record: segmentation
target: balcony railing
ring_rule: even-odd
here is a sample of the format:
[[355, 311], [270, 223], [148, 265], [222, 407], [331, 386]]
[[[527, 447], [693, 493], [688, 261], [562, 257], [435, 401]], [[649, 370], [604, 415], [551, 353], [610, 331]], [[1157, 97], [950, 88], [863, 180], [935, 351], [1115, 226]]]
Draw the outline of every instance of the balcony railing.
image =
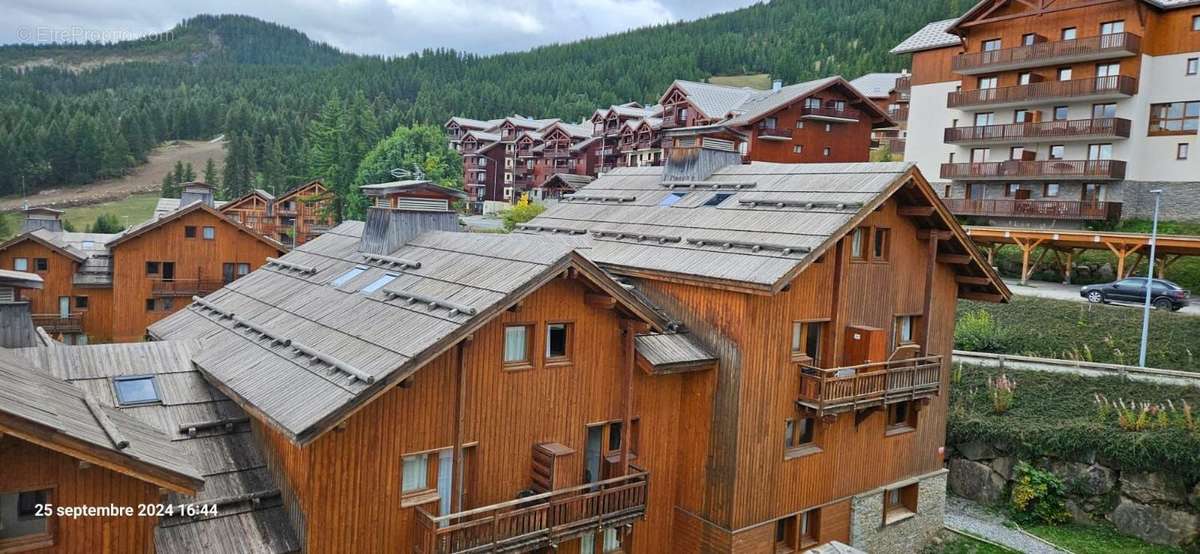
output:
[[175, 279], [171, 280], [153, 280], [152, 285], [152, 295], [162, 297], [199, 296], [203, 296], [216, 291], [223, 287], [225, 283], [221, 280], [199, 279]]
[[764, 140], [791, 140], [793, 133], [791, 128], [774, 128], [760, 127], [757, 129], [758, 137]]
[[658, 140], [642, 140], [637, 143], [637, 150], [647, 150], [656, 147]]
[[31, 318], [35, 327], [42, 327], [48, 334], [71, 333], [82, 333], [81, 318], [82, 314], [77, 312], [65, 315], [59, 314], [32, 314]]
[[1047, 121], [1036, 123], [1022, 123], [946, 128], [944, 134], [944, 143], [989, 143], [1020, 142], [1033, 139], [1106, 138], [1129, 138], [1131, 130], [1131, 121], [1123, 118], [1100, 118], [1095, 119]]
[[1046, 81], [1024, 85], [953, 92], [948, 94], [947, 106], [952, 108], [978, 106], [997, 106], [1027, 103], [1045, 102], [1073, 98], [1079, 99], [1086, 98], [1100, 99], [1135, 95], [1138, 89], [1138, 82], [1135, 77], [1120, 75], [1063, 81]]
[[906, 94], [911, 91], [911, 75], [906, 75], [896, 79], [894, 87], [898, 93]]
[[804, 118], [824, 120], [849, 121], [858, 121], [862, 116], [861, 112], [852, 108], [845, 108], [839, 109], [835, 107], [802, 107], [800, 117]]
[[960, 180], [1002, 180], [1014, 178], [1043, 179], [1084, 179], [1119, 180], [1125, 178], [1126, 162], [1117, 160], [1052, 160], [1032, 161], [1010, 160], [1009, 161], [972, 163], [950, 163], [942, 164], [940, 173], [942, 178]]
[[953, 59], [952, 66], [953, 70], [961, 74], [973, 74], [1065, 63], [1104, 59], [1138, 54], [1141, 50], [1139, 36], [1131, 33], [1116, 33], [1070, 40], [1038, 43], [1030, 45], [1004, 49], [960, 54]]
[[881, 137], [879, 140], [879, 147], [887, 147], [892, 154], [904, 154], [906, 147], [906, 139], [895, 137]]
[[544, 157], [549, 158], [565, 158], [570, 156], [570, 152], [569, 149], [546, 149], [544, 152]]
[[1118, 202], [1076, 201], [1041, 199], [943, 199], [943, 202], [953, 214], [963, 216], [981, 216], [1089, 221], [1114, 221], [1120, 218], [1122, 204]]
[[646, 506], [648, 473], [637, 472], [629, 475], [578, 486], [556, 490], [528, 497], [443, 516], [433, 516], [421, 508], [417, 509], [415, 550], [421, 554], [458, 554], [492, 552], [525, 552], [553, 546], [589, 533], [629, 524], [644, 517]]
[[896, 109], [889, 110], [887, 113], [892, 120], [898, 123], [902, 123], [908, 120], [909, 113], [909, 109], [906, 104], [905, 107]]
[[909, 359], [874, 363], [842, 368], [824, 369], [807, 366], [801, 368], [800, 394], [798, 403], [821, 414], [853, 410], [905, 399], [909, 400], [937, 395], [941, 382], [942, 356], [928, 356]]

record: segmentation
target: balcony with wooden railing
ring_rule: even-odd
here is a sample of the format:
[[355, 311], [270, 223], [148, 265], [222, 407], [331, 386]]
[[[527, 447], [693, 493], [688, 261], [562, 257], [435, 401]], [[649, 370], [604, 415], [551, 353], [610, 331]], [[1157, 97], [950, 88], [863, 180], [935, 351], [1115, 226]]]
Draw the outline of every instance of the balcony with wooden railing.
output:
[[891, 119], [897, 123], [903, 123], [907, 121], [909, 116], [909, 108], [907, 104], [902, 107], [888, 110], [888, 114]]
[[958, 198], [956, 199], [941, 199], [947, 208], [956, 216], [966, 216], [1085, 221], [1119, 221], [1122, 206], [1121, 202], [1077, 201], [1046, 199], [1012, 199], [1008, 198], [986, 199], [974, 199]]
[[893, 154], [904, 154], [906, 147], [906, 139], [897, 137], [880, 137], [878, 141], [878, 147], [882, 148], [885, 147]]
[[1136, 55], [1141, 52], [1140, 36], [1130, 33], [1115, 33], [1071, 40], [1035, 43], [1031, 45], [988, 51], [966, 53], [956, 56], [951, 63], [953, 71], [966, 75], [970, 75], [1044, 66], [1116, 58]]
[[757, 137], [763, 140], [776, 141], [788, 141], [792, 139], [793, 134], [792, 129], [787, 128], [767, 127], [757, 127]]
[[225, 284], [222, 280], [206, 279], [158, 279], [152, 281], [152, 295], [159, 297], [204, 296], [222, 288]]
[[1072, 140], [1129, 138], [1131, 131], [1131, 120], [1120, 118], [1098, 118], [1096, 119], [1067, 120], [961, 127], [946, 128], [944, 132], [944, 142], [948, 144], [977, 144], [1026, 142], [1032, 140]]
[[1138, 81], [1135, 77], [1120, 75], [1061, 81], [1045, 81], [1022, 85], [984, 89], [957, 91], [948, 93], [947, 106], [953, 108], [986, 107], [998, 107], [1047, 103], [1063, 100], [1088, 100], [1115, 99], [1133, 96], [1138, 91]]
[[79, 312], [64, 314], [32, 314], [31, 316], [34, 326], [43, 328], [46, 332], [52, 335], [64, 333], [81, 333], [82, 329], [81, 316], [83, 315]]
[[801, 108], [800, 118], [805, 119], [810, 119], [837, 122], [858, 122], [862, 117], [862, 113], [856, 109], [850, 108], [839, 108], [831, 106], [819, 107], [811, 107], [807, 106]]
[[942, 179], [965, 180], [998, 180], [1021, 179], [1065, 180], [1119, 180], [1125, 178], [1126, 162], [1117, 160], [1045, 160], [1035, 161], [1009, 160], [996, 162], [960, 163], [946, 163], [941, 165], [940, 174]]
[[629, 475], [583, 485], [555, 490], [527, 497], [442, 516], [432, 515], [423, 508], [416, 508], [414, 550], [420, 554], [460, 554], [504, 552], [526, 552], [551, 547], [587, 534], [623, 526], [644, 518], [646, 509], [648, 473], [639, 471]]
[[914, 400], [938, 395], [941, 381], [942, 356], [927, 356], [908, 359], [865, 364], [856, 366], [826, 369], [807, 366], [801, 366], [800, 394], [797, 403], [801, 406], [815, 411], [818, 415], [833, 414], [905, 400]]

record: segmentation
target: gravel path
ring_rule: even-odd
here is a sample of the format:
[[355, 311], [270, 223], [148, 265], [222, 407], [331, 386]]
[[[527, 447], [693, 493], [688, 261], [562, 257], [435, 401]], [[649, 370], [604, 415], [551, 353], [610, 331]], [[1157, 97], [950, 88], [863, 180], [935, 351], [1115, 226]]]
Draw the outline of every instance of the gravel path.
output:
[[947, 504], [944, 522], [946, 527], [981, 537], [1028, 554], [1064, 554], [1067, 552], [1051, 546], [1020, 531], [1003, 526], [1004, 518], [988, 512], [981, 507], [967, 500], [951, 495], [947, 497]]

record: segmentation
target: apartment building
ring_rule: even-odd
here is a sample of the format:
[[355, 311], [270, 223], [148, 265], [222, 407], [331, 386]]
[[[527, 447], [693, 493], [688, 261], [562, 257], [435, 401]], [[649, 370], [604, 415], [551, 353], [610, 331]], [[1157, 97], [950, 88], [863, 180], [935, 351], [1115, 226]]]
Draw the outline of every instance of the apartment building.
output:
[[659, 143], [663, 108], [661, 104], [644, 106], [636, 101], [596, 110], [591, 119], [594, 136], [601, 137], [602, 143], [600, 153], [601, 171], [608, 171], [618, 167], [656, 166], [662, 164], [662, 149]]
[[888, 113], [890, 119], [895, 123], [894, 127], [876, 129], [872, 131], [872, 149], [885, 151], [902, 159], [905, 149], [911, 85], [911, 75], [906, 71], [899, 73], [869, 73], [851, 81], [850, 84]]
[[1052, 2], [980, 2], [959, 18], [931, 23], [893, 49], [893, 53], [912, 56], [912, 86], [906, 160], [915, 162], [926, 174], [936, 175], [935, 184], [954, 214], [999, 224], [1072, 227], [1152, 215], [1154, 190], [1162, 190], [1164, 218], [1194, 220], [1200, 212], [1200, 162], [1195, 154], [1200, 102], [1200, 4], [1184, 0], [1120, 0], [1099, 2], [1076, 0]]
[[44, 278], [43, 289], [22, 291], [22, 297], [30, 302], [35, 324], [67, 344], [142, 340], [148, 325], [184, 307], [192, 295], [205, 295], [262, 265], [268, 258], [282, 253], [283, 245], [229, 219], [214, 207], [211, 187], [199, 183], [184, 186], [184, 206], [115, 234], [82, 233], [63, 231], [61, 211], [44, 208], [28, 209], [21, 233], [0, 245], [0, 267], [34, 273]]

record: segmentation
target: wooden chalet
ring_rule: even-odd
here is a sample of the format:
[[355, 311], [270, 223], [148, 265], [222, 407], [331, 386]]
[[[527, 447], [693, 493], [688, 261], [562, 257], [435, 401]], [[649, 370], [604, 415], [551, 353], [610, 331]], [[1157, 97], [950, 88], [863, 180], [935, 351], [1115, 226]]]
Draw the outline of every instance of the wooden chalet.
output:
[[[655, 131], [661, 128], [663, 106], [659, 104], [644, 106], [635, 101], [602, 109], [596, 110], [590, 120], [593, 126], [593, 135], [601, 139], [599, 154], [600, 172], [622, 166], [658, 165], [661, 161], [661, 152], [654, 143], [657, 138]], [[650, 122], [648, 129], [642, 129], [642, 123]]]
[[330, 210], [331, 192], [318, 180], [295, 187], [277, 198], [265, 190], [256, 189], [238, 198], [224, 203], [219, 208], [223, 214], [241, 224], [279, 242], [289, 248], [302, 244], [333, 226], [334, 216]]
[[189, 296], [206, 294], [262, 265], [269, 257], [281, 254], [283, 245], [233, 221], [214, 208], [211, 195], [189, 198], [185, 205], [117, 234], [77, 233], [63, 231], [60, 218], [45, 218], [46, 212], [37, 213], [28, 229], [0, 245], [0, 267], [35, 273], [43, 279], [42, 290], [23, 290], [20, 297], [29, 302], [35, 326], [69, 344], [142, 340], [148, 325], [182, 307]]
[[[174, 494], [195, 494], [204, 483], [193, 464], [193, 456], [173, 443], [167, 435], [133, 415], [103, 404], [91, 393], [33, 368], [11, 351], [0, 349], [0, 468], [0, 552], [154, 552], [156, 514], [136, 516], [137, 506], [164, 502], [164, 489]], [[75, 517], [59, 514], [55, 509], [84, 507], [107, 509], [114, 506], [131, 507], [135, 515], [100, 513]]]
[[872, 131], [872, 149], [884, 149], [894, 155], [902, 157], [905, 151], [907, 123], [911, 96], [911, 87], [912, 75], [906, 71], [899, 73], [869, 73], [851, 81], [850, 84], [871, 100], [881, 109], [887, 112], [890, 118], [896, 125], [891, 128], [877, 128]]
[[374, 207], [393, 208], [415, 211], [452, 211], [453, 203], [467, 200], [467, 194], [460, 190], [442, 186], [427, 180], [404, 180], [392, 182], [364, 185], [360, 187], [363, 195], [369, 199]]

